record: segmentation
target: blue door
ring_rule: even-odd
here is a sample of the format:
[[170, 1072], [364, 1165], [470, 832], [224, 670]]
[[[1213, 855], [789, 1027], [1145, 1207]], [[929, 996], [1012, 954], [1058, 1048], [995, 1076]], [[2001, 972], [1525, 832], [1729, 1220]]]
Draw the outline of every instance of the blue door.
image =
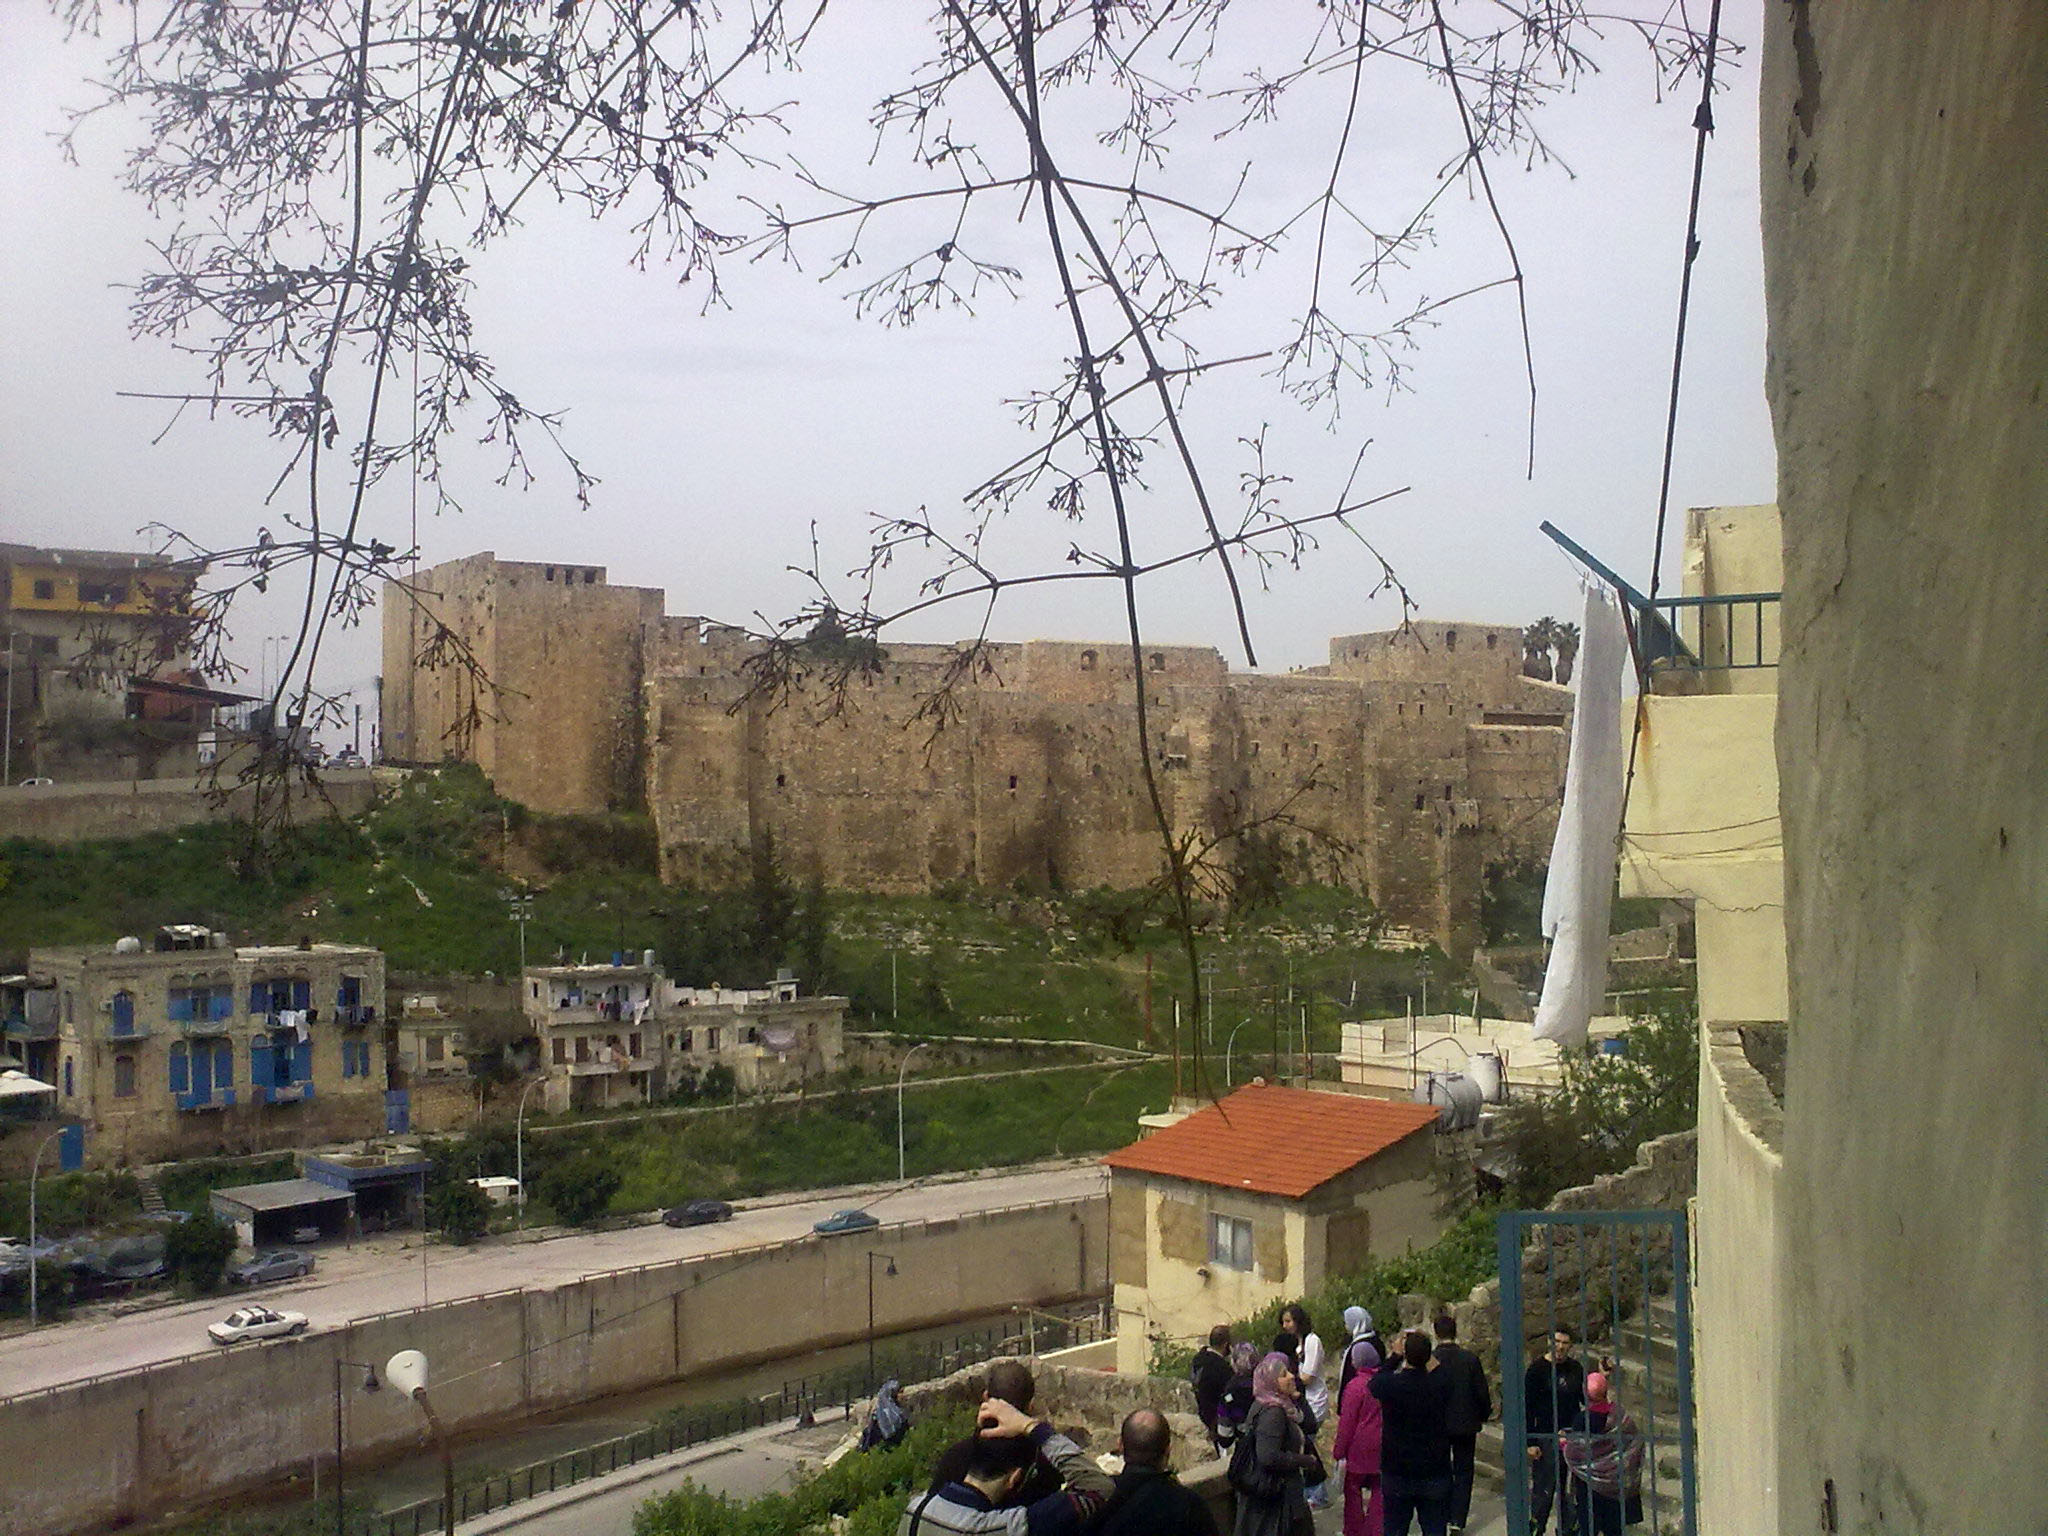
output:
[[409, 1089], [392, 1089], [385, 1092], [386, 1134], [408, 1134], [410, 1129], [409, 1106]]
[[[1495, 1219], [1501, 1291], [1501, 1357], [1504, 1490], [1510, 1536], [1530, 1536], [1533, 1517], [1568, 1497], [1579, 1508], [1603, 1495], [1572, 1469], [1615, 1454], [1626, 1471], [1620, 1508], [1604, 1512], [1618, 1522], [1629, 1512], [1641, 1517], [1626, 1528], [1653, 1536], [1695, 1536], [1697, 1527], [1687, 1220], [1679, 1210], [1507, 1212]], [[1598, 1416], [1583, 1411], [1583, 1377], [1597, 1368], [1607, 1377], [1616, 1413]], [[1570, 1337], [1563, 1366], [1546, 1362], [1545, 1347], [1564, 1334]]]

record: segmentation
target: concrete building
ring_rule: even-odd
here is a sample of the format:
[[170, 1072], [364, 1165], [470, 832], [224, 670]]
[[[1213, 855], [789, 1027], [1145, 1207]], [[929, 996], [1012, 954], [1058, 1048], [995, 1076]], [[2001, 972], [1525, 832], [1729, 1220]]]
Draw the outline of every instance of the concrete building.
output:
[[1772, 1354], [1755, 1341], [1798, 1334], [1778, 1312], [1777, 1212], [1782, 1176], [1782, 1111], [1759, 1062], [1772, 1041], [1781, 1053], [1788, 1009], [1783, 867], [1775, 740], [1780, 643], [1781, 529], [1776, 506], [1693, 509], [1686, 515], [1682, 594], [1697, 605], [1679, 609], [1679, 634], [1698, 663], [1662, 667], [1646, 697], [1621, 857], [1621, 894], [1682, 900], [1692, 909], [1697, 939], [1697, 981], [1702, 1037], [1694, 1279], [1695, 1383], [1702, 1529], [1772, 1536], [1780, 1529], [1774, 1469], [1778, 1423]]
[[680, 987], [672, 983], [648, 951], [634, 964], [529, 967], [523, 974], [525, 1014], [541, 1048], [540, 1069], [545, 1074], [544, 1107], [550, 1112], [654, 1102], [723, 1066], [738, 1092], [757, 1093], [792, 1088], [840, 1069], [846, 998], [829, 996], [800, 998], [794, 980], [756, 989]]
[[[507, 797], [552, 813], [644, 804], [654, 819], [667, 878], [723, 879], [766, 837], [792, 867], [843, 888], [917, 892], [949, 880], [1131, 888], [1155, 878], [1162, 856], [1136, 760], [1132, 659], [1124, 646], [1040, 641], [983, 645], [969, 661], [957, 645], [886, 645], [838, 689], [814, 675], [762, 696], [759, 641], [698, 617], [665, 617], [662, 591], [609, 586], [604, 568], [501, 561], [487, 552], [432, 568], [384, 596], [384, 753], [399, 762], [475, 761]], [[1493, 859], [1546, 854], [1561, 790], [1570, 690], [1522, 676], [1522, 632], [1514, 626], [1421, 621], [1401, 630], [1335, 638], [1328, 664], [1283, 675], [1233, 674], [1213, 648], [1157, 646], [1142, 657], [1163, 798], [1172, 824], [1202, 840], [1283, 807], [1303, 829], [1284, 850], [1296, 874], [1365, 885], [1392, 919], [1463, 950], [1475, 940], [1482, 871]], [[943, 691], [957, 712], [934, 733], [928, 702]]]
[[206, 564], [145, 554], [0, 544], [0, 666], [5, 668], [8, 782], [34, 776], [94, 779], [190, 772], [197, 766], [199, 740], [212, 725], [215, 707], [240, 701], [240, 696], [208, 688], [193, 667], [188, 647], [194, 621], [191, 596]]
[[148, 946], [131, 937], [112, 945], [33, 948], [19, 989], [23, 1016], [9, 1020], [9, 1038], [53, 1068], [58, 1113], [87, 1122], [89, 1157], [100, 1164], [127, 1164], [214, 1153], [273, 1149], [358, 1137], [383, 1130], [385, 1113], [384, 958], [375, 948], [336, 944], [236, 947], [204, 928], [180, 925], [160, 929]]
[[1214, 1324], [1249, 1315], [1275, 1300], [1310, 1294], [1331, 1274], [1432, 1242], [1441, 1230], [1432, 1179], [1437, 1110], [1429, 1105], [1252, 1083], [1104, 1158], [1110, 1170], [1110, 1261], [1118, 1323], [1117, 1370], [1145, 1374], [1154, 1340], [1186, 1341], [1203, 1337]]

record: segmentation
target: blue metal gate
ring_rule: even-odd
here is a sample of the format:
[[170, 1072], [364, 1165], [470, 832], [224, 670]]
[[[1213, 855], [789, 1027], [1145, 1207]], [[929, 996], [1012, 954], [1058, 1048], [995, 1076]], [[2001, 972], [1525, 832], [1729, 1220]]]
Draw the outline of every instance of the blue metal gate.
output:
[[385, 1093], [386, 1134], [406, 1134], [410, 1132], [409, 1089], [388, 1089]]
[[[1552, 1530], [1595, 1536], [1637, 1516], [1626, 1528], [1656, 1536], [1697, 1536], [1688, 1247], [1685, 1214], [1675, 1210], [1505, 1212], [1495, 1220], [1501, 1291], [1502, 1414], [1506, 1509], [1510, 1536], [1531, 1536], [1533, 1515], [1569, 1504], [1573, 1525], [1559, 1508]], [[1618, 1413], [1604, 1422], [1583, 1413], [1571, 1383], [1574, 1356], [1581, 1373], [1602, 1370]], [[1530, 1357], [1531, 1332], [1547, 1347], [1560, 1330], [1572, 1335], [1565, 1364], [1545, 1366], [1543, 1347]]]

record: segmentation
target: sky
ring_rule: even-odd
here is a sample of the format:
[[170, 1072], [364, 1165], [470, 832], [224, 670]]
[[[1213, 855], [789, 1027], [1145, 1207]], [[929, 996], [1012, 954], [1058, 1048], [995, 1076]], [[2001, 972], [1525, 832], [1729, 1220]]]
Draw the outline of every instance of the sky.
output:
[[[970, 230], [977, 248], [1023, 270], [1021, 291], [895, 329], [858, 317], [845, 285], [820, 280], [833, 246], [809, 245], [804, 263], [728, 263], [726, 308], [657, 266], [636, 270], [627, 231], [548, 207], [476, 261], [478, 339], [530, 401], [566, 411], [566, 440], [599, 482], [587, 511], [557, 468], [526, 490], [496, 487], [482, 458], [457, 458], [464, 513], [417, 521], [423, 564], [490, 549], [505, 558], [607, 566], [611, 582], [664, 587], [669, 610], [747, 624], [791, 614], [813, 594], [790, 567], [808, 564], [814, 527], [828, 571], [860, 563], [870, 518], [917, 511], [955, 520], [963, 492], [1030, 445], [1006, 402], [1046, 382], [1073, 342], [1032, 227], [1008, 204]], [[1579, 613], [1578, 572], [1537, 529], [1547, 517], [1640, 586], [1648, 584], [1698, 86], [1661, 99], [1640, 47], [1619, 35], [1594, 54], [1602, 68], [1542, 110], [1551, 162], [1496, 162], [1493, 181], [1525, 271], [1538, 391], [1535, 472], [1528, 474], [1526, 387], [1512, 293], [1503, 287], [1444, 310], [1405, 357], [1407, 389], [1356, 391], [1335, 415], [1305, 412], [1256, 366], [1210, 376], [1186, 420], [1216, 495], [1231, 501], [1261, 431], [1287, 513], [1407, 487], [1354, 524], [1393, 565], [1424, 617], [1514, 623]], [[158, 341], [130, 338], [123, 295], [167, 230], [115, 185], [123, 143], [117, 123], [87, 134], [75, 166], [51, 142], [96, 60], [33, 0], [0, 0], [0, 301], [9, 320], [0, 359], [0, 538], [63, 545], [147, 547], [144, 525], [162, 521], [222, 544], [247, 540], [279, 465], [276, 446], [246, 424], [185, 416], [119, 392], [197, 388], [197, 366]], [[1733, 43], [1708, 156], [1664, 571], [1673, 583], [1682, 507], [1773, 500], [1776, 468], [1766, 405], [1756, 126], [1760, 0], [1724, 11]], [[793, 103], [781, 145], [834, 185], [881, 189], [912, 184], [862, 125], [867, 102], [914, 57], [923, 6], [874, 0], [830, 13], [807, 70], [780, 88]], [[1233, 140], [1191, 137], [1160, 183], [1195, 201], [1223, 195], [1253, 166], [1233, 214], [1256, 229], [1281, 223], [1319, 190], [1344, 81], [1315, 84], [1291, 117]], [[1322, 663], [1330, 637], [1398, 623], [1371, 552], [1340, 533], [1303, 562], [1250, 581], [1249, 619], [1262, 670]], [[1425, 192], [1447, 156], [1448, 97], [1372, 75], [1341, 183], [1348, 205], [1388, 218]], [[1270, 346], [1303, 307], [1309, 245], [1299, 239], [1244, 279], [1227, 279], [1198, 336], [1209, 357]], [[1213, 562], [1152, 582], [1142, 596], [1150, 640], [1218, 647], [1234, 668], [1248, 665]], [[989, 625], [995, 638], [1117, 639], [1123, 612], [1112, 585], [1088, 582], [1007, 595]], [[1419, 253], [1406, 296], [1441, 297], [1506, 270], [1483, 206], [1453, 194], [1434, 250]], [[1070, 540], [1104, 549], [1111, 533], [1094, 509], [1082, 525], [1015, 515], [991, 537], [990, 552], [1012, 570], [1059, 567]], [[1138, 551], [1160, 556], [1189, 544], [1190, 501], [1155, 454], [1135, 510]], [[259, 682], [269, 639], [290, 627], [289, 602], [279, 593], [236, 609], [232, 653]], [[321, 683], [368, 700], [379, 661], [374, 619], [330, 648]], [[977, 607], [927, 611], [890, 635], [944, 641], [977, 632]], [[402, 476], [373, 507], [377, 535], [403, 547], [415, 525]], [[928, 234], [911, 220], [876, 224], [865, 272]], [[964, 114], [1005, 172], [1018, 160], [998, 116], [979, 118]], [[1250, 54], [1260, 38], [1243, 33], [1222, 47], [1218, 70]], [[899, 562], [884, 597], [911, 596], [919, 570]], [[1233, 14], [1260, 25], [1272, 0], [1242, 0]]]

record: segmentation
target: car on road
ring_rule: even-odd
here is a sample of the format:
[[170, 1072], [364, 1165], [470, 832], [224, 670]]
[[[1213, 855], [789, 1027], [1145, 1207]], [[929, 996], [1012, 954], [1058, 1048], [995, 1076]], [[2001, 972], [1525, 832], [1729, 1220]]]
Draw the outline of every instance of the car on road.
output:
[[295, 1250], [283, 1249], [263, 1253], [228, 1270], [227, 1277], [233, 1284], [244, 1285], [265, 1284], [308, 1275], [314, 1271], [315, 1261], [311, 1255]]
[[735, 1209], [726, 1202], [709, 1198], [702, 1198], [688, 1201], [663, 1211], [661, 1220], [669, 1227], [688, 1227], [715, 1223], [731, 1219]]
[[215, 1344], [226, 1346], [248, 1339], [264, 1339], [300, 1334], [308, 1328], [309, 1320], [303, 1313], [252, 1306], [237, 1309], [220, 1322], [209, 1325], [207, 1332]]
[[880, 1219], [863, 1209], [845, 1209], [815, 1223], [813, 1230], [817, 1235], [834, 1235], [872, 1229], [880, 1226]]

